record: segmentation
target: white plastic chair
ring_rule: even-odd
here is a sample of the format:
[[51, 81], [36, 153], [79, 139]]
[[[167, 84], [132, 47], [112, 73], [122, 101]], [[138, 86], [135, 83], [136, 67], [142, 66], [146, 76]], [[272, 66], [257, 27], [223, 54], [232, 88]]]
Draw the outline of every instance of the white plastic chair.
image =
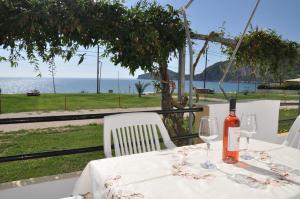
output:
[[104, 152], [106, 157], [112, 157], [111, 144], [111, 138], [113, 138], [114, 147], [115, 151], [115, 156], [120, 156], [151, 151], [160, 150], [160, 144], [159, 142], [158, 129], [160, 133], [164, 143], [167, 148], [172, 148], [176, 147], [169, 137], [167, 130], [162, 121], [160, 117], [157, 113], [149, 113], [144, 112], [140, 113], [127, 113], [108, 116], [104, 117]]
[[283, 144], [287, 146], [292, 147], [298, 149], [300, 149], [300, 115], [299, 115], [294, 122], [290, 129], [287, 137]]

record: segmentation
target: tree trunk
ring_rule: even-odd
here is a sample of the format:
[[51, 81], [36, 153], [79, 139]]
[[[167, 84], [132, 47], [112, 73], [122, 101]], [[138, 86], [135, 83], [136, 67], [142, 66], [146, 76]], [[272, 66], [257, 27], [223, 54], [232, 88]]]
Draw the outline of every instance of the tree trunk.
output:
[[283, 80], [281, 79], [283, 79], [280, 73], [279, 78], [279, 86], [281, 87]]
[[170, 93], [170, 89], [169, 78], [167, 70], [167, 62], [165, 61], [161, 63], [160, 62], [160, 67], [161, 85], [161, 98], [162, 98], [161, 102], [161, 106], [162, 110], [168, 110], [172, 109], [172, 103], [171, 105], [172, 99], [172, 97]]
[[[162, 97], [161, 104], [161, 109], [164, 110], [169, 110], [173, 109], [173, 104], [175, 103], [172, 97], [172, 94], [169, 81], [169, 77], [167, 72], [167, 68], [168, 66], [166, 61], [165, 61], [161, 63], [160, 62], [160, 67], [161, 87], [161, 99]], [[182, 113], [175, 113], [173, 114], [165, 114], [163, 115], [164, 119], [164, 122], [170, 136], [170, 137], [179, 136], [177, 135], [182, 134], [186, 133], [186, 129], [184, 127], [184, 114]], [[183, 141], [175, 141], [173, 140], [175, 144], [179, 146], [183, 145], [187, 143]]]

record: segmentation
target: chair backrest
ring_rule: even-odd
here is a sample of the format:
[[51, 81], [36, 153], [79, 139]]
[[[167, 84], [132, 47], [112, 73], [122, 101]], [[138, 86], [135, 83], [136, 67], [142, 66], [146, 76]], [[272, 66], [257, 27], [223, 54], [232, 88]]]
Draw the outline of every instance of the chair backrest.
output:
[[283, 144], [287, 146], [289, 146], [295, 148], [300, 149], [300, 115], [299, 115], [294, 122], [290, 129], [287, 137]]
[[104, 117], [104, 152], [106, 157], [112, 157], [111, 145], [112, 143], [111, 138], [113, 138], [113, 142], [115, 151], [115, 156], [119, 156], [152, 151], [156, 150], [160, 150], [159, 136], [158, 131], [160, 132], [162, 138], [164, 143], [167, 148], [172, 148], [176, 147], [169, 137], [167, 130], [163, 123], [161, 117], [156, 113], [149, 113], [144, 112], [140, 113], [127, 113], [108, 116]]

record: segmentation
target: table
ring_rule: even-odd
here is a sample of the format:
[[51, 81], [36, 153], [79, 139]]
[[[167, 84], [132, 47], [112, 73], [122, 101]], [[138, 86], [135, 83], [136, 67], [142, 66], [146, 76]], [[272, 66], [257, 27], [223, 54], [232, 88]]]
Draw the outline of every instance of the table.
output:
[[[91, 161], [84, 169], [74, 188], [73, 195], [90, 193], [94, 199], [111, 198], [130, 198], [135, 199], [142, 198], [161, 199], [165, 198], [180, 199], [184, 198], [223, 199], [230, 199], [241, 198], [246, 199], [261, 198], [265, 199], [272, 198], [300, 198], [300, 151], [296, 149], [277, 144], [273, 144], [256, 140], [250, 140], [250, 150], [255, 159], [249, 160], [242, 160], [238, 163], [233, 165], [223, 163], [221, 159], [222, 147], [222, 141], [212, 143], [211, 160], [219, 167], [215, 170], [206, 170], [201, 167], [201, 163], [206, 160], [206, 145], [202, 144], [180, 147], [170, 150], [155, 151], [146, 153], [105, 159]], [[241, 147], [244, 147], [244, 138], [241, 141]]]

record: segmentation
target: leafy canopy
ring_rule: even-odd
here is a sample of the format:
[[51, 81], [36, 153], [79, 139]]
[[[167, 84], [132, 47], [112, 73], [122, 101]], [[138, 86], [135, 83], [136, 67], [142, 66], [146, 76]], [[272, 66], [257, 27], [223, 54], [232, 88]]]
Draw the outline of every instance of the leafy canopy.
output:
[[[0, 5], [0, 47], [9, 50], [10, 54], [6, 57], [0, 56], [0, 61], [7, 61], [15, 67], [20, 59], [24, 59], [21, 52], [25, 51], [27, 59], [38, 67], [38, 58], [44, 62], [53, 63], [54, 57], [59, 56], [68, 61], [75, 56], [80, 55], [79, 64], [84, 60], [84, 54], [76, 53], [79, 47], [89, 48], [99, 44], [105, 47], [105, 55], [110, 56], [113, 63], [118, 64], [129, 69], [132, 74], [139, 68], [146, 71], [161, 70], [161, 67], [167, 67], [166, 63], [169, 59], [170, 55], [185, 44], [185, 35], [183, 23], [180, 17], [180, 12], [169, 5], [164, 7], [154, 2], [149, 3], [145, 0], [138, 2], [135, 6], [128, 8], [119, 1], [99, 0], [101, 1], [85, 0], [1, 0]], [[245, 37], [236, 57], [237, 65], [243, 66], [249, 65], [258, 70], [261, 74], [270, 72], [276, 74], [282, 72], [282, 66], [294, 66], [299, 59], [299, 45], [295, 42], [284, 40], [275, 32], [271, 30], [262, 30], [256, 29], [248, 32]], [[234, 47], [230, 46], [225, 48], [226, 55], [231, 55]]]
[[[170, 54], [175, 53], [177, 48], [181, 48], [184, 44], [185, 38], [183, 25], [179, 15], [179, 11], [170, 6], [163, 7], [154, 2], [150, 3], [146, 1], [142, 1], [130, 8], [125, 7], [120, 1], [113, 1], [101, 0], [95, 2], [91, 0], [45, 0], [41, 1], [37, 0], [1, 0], [0, 5], [0, 46], [10, 51], [9, 57], [0, 57], [0, 61], [9, 61], [12, 66], [16, 66], [19, 60], [24, 58], [21, 54], [22, 50], [26, 52], [27, 59], [36, 65], [39, 58], [44, 62], [51, 62], [55, 56], [59, 56], [63, 58], [67, 61], [77, 54], [78, 47], [90, 48], [99, 44], [106, 47], [105, 55], [111, 55], [111, 59], [114, 63], [130, 69], [130, 73], [134, 73], [136, 69], [140, 68], [144, 70], [152, 71], [155, 65], [169, 59]], [[80, 64], [84, 58], [84, 54], [82, 54], [79, 61]]]
[[[299, 49], [300, 45], [293, 41], [285, 40], [273, 30], [267, 30], [258, 29], [249, 31], [245, 36], [242, 43], [236, 55], [236, 66], [250, 66], [253, 70], [257, 70], [263, 76], [270, 72], [275, 76], [282, 72], [282, 66], [286, 69], [289, 67], [295, 67], [300, 58]], [[233, 53], [234, 47], [229, 46], [225, 48], [224, 52], [229, 56]], [[239, 36], [235, 38], [238, 40]]]

